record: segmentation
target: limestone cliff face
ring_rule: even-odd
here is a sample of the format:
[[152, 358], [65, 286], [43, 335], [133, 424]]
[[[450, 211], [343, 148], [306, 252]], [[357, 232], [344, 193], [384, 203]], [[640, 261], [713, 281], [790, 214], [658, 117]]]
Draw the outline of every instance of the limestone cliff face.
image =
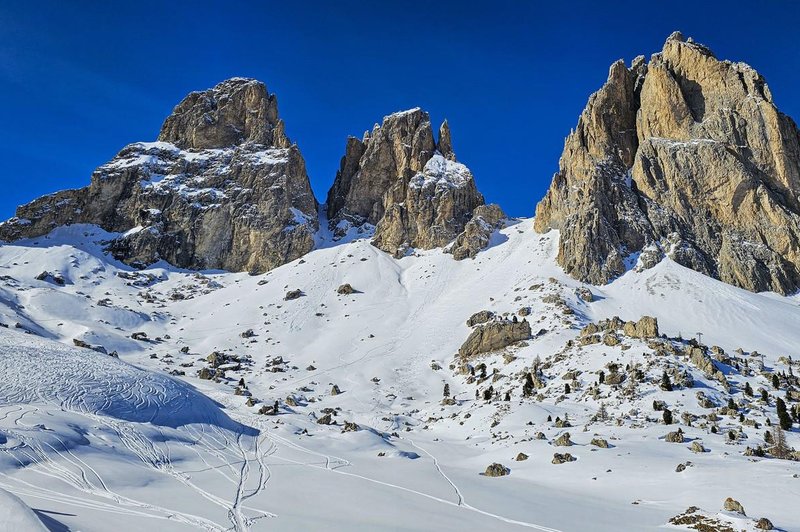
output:
[[136, 265], [146, 265], [162, 259], [176, 266], [195, 269], [218, 268], [236, 271], [262, 272], [299, 257], [313, 249], [317, 220], [317, 205], [306, 174], [304, 161], [297, 147], [289, 143], [277, 114], [276, 96], [269, 94], [262, 82], [235, 77], [205, 92], [193, 93], [186, 97], [165, 121], [158, 142], [131, 144], [93, 173], [90, 185], [82, 189], [58, 192], [18, 208], [16, 217], [0, 225], [0, 240], [11, 240], [42, 235], [63, 224], [88, 223], [122, 234], [109, 245], [117, 259]]
[[429, 115], [419, 108], [385, 117], [382, 124], [364, 135], [362, 140], [350, 138], [333, 186], [328, 195], [328, 214], [333, 232], [343, 232], [353, 225], [371, 224], [375, 226], [374, 245], [399, 257], [412, 248], [429, 249], [447, 245], [461, 233], [472, 218], [473, 211], [484, 202], [467, 167], [457, 162], [452, 146], [449, 127], [445, 121], [439, 129], [439, 143], [435, 141]]
[[681, 264], [734, 285], [754, 291], [770, 290], [785, 294], [800, 288], [800, 134], [793, 120], [777, 111], [764, 79], [748, 65], [717, 60], [710, 50], [675, 32], [647, 64], [643, 57], [636, 58], [629, 69], [620, 61], [612, 65], [606, 84], [590, 98], [575, 130], [568, 136], [558, 169], [546, 197], [536, 207], [535, 230], [559, 229], [560, 237], [558, 261], [569, 274], [588, 282], [604, 284], [625, 271], [625, 259], [640, 251], [639, 268], [653, 265], [665, 254]]

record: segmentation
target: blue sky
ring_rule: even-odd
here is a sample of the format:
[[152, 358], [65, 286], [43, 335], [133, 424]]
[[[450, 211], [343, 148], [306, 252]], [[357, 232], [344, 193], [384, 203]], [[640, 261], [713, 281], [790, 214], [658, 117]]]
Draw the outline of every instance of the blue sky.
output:
[[498, 202], [511, 215], [530, 216], [557, 167], [564, 138], [573, 126], [589, 95], [600, 87], [613, 60], [658, 52], [667, 36], [676, 29], [710, 46], [718, 57], [750, 63], [763, 74], [781, 111], [800, 119], [800, 8], [796, 2], [612, 2], [605, 6], [595, 2], [538, 3], [521, 1], [359, 2], [346, 1], [316, 2], [161, 2], [3, 2], [0, 6], [0, 171], [0, 219], [12, 216], [15, 206], [52, 191], [88, 185], [91, 172], [129, 142], [154, 139], [173, 106], [190, 91], [204, 89], [232, 75], [259, 78], [276, 94], [288, 134], [301, 148], [317, 198], [323, 202], [336, 170], [348, 135], [359, 135], [393, 111], [419, 106], [429, 111], [436, 126], [445, 116], [450, 121], [457, 157], [471, 168], [487, 201]]

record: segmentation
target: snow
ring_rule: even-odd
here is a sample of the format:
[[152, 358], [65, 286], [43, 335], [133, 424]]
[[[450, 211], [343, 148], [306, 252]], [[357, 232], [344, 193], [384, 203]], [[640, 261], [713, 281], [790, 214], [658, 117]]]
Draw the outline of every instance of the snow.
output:
[[[666, 259], [648, 271], [629, 271], [607, 286], [590, 287], [596, 300], [584, 302], [573, 293], [585, 285], [566, 276], [555, 261], [559, 233], [536, 234], [529, 219], [517, 221], [492, 236], [493, 245], [472, 260], [455, 261], [440, 250], [417, 252], [397, 261], [374, 247], [364, 235], [334, 240], [322, 219], [317, 250], [265, 274], [184, 271], [164, 265], [137, 272], [104, 254], [101, 243], [114, 236], [90, 225], [61, 228], [45, 237], [0, 246], [0, 324], [0, 366], [5, 378], [0, 395], [0, 487], [71, 530], [353, 530], [621, 530], [655, 530], [694, 504], [716, 517], [726, 496], [740, 501], [752, 517], [768, 516], [782, 530], [800, 529], [800, 519], [790, 502], [798, 489], [799, 463], [742, 456], [744, 446], [762, 443], [764, 428], [743, 427], [744, 442], [728, 443], [725, 431], [737, 423], [725, 415], [718, 435], [698, 426], [681, 426], [688, 439], [701, 439], [708, 452], [694, 455], [685, 444], [667, 444], [662, 437], [673, 428], [644, 420], [654, 399], [663, 400], [676, 410], [698, 412], [696, 390], [722, 402], [726, 396], [719, 385], [690, 367], [697, 388], [666, 392], [643, 383], [637, 399], [619, 402], [612, 394], [596, 400], [580, 391], [560, 399], [564, 373], [575, 368], [583, 392], [609, 362], [651, 364], [647, 377], [658, 377], [663, 364], [684, 363], [673, 356], [653, 358], [646, 341], [626, 340], [627, 350], [599, 344], [567, 349], [582, 325], [616, 315], [631, 321], [648, 314], [658, 318], [661, 333], [688, 338], [702, 331], [704, 344], [761, 353], [767, 366], [784, 370], [780, 356], [795, 355], [800, 339], [800, 297], [750, 293], [705, 277]], [[514, 313], [526, 306], [535, 337], [513, 351], [514, 361], [495, 353], [480, 359], [503, 375], [493, 386], [513, 391], [512, 401], [474, 401], [475, 386], [448, 368], [470, 330], [463, 322], [479, 309]], [[543, 400], [521, 399], [514, 375], [538, 357], [551, 363]], [[214, 351], [240, 357], [219, 382], [196, 377]], [[771, 388], [758, 372], [748, 376], [731, 371], [727, 376], [738, 398], [744, 383]], [[74, 337], [119, 353], [120, 360], [72, 345]], [[508, 477], [490, 478], [479, 475], [493, 461], [512, 469]], [[589, 421], [602, 401], [621, 424]], [[63, 287], [33, 279], [41, 270], [59, 273], [68, 281]], [[566, 450], [550, 444], [566, 429], [576, 444]], [[545, 419], [567, 414], [575, 427], [561, 430]], [[324, 407], [333, 409], [338, 425], [318, 425]], [[567, 451], [579, 459], [553, 466], [552, 453]], [[448, 383], [458, 404], [441, 406], [443, 384]], [[257, 405], [247, 407], [248, 396], [233, 393], [241, 377]], [[258, 415], [259, 408], [281, 401], [278, 416]], [[594, 436], [606, 438], [613, 448], [601, 449], [589, 445]], [[340, 296], [335, 289], [347, 282], [358, 292]], [[750, 520], [725, 516], [740, 529], [753, 525]], [[362, 430], [342, 433], [344, 421], [356, 422]], [[290, 289], [301, 289], [304, 296], [285, 302]], [[796, 430], [786, 436], [796, 449], [800, 444]], [[135, 331], [146, 332], [148, 342], [130, 338]], [[679, 474], [674, 467], [688, 460], [694, 464]], [[521, 451], [531, 457], [522, 463], [512, 460]], [[754, 407], [746, 416], [764, 420]], [[274, 358], [286, 361], [275, 372]], [[335, 383], [343, 393], [329, 395]], [[541, 430], [548, 440], [531, 438]], [[188, 299], [170, 299], [178, 291]]]
[[46, 532], [47, 529], [38, 518], [35, 513], [16, 496], [0, 488], [0, 531], [7, 532], [21, 531], [30, 532]]
[[472, 180], [472, 176], [468, 168], [463, 164], [453, 161], [447, 159], [437, 152], [429, 160], [421, 172], [412, 177], [409, 184], [413, 188], [424, 188], [432, 186], [439, 188], [455, 188], [462, 187]]
[[391, 117], [404, 117], [421, 111], [421, 107], [415, 107], [409, 109], [396, 112], [386, 116], [384, 116], [384, 121]]
[[286, 163], [288, 162], [289, 153], [289, 149], [271, 149], [248, 153], [246, 158], [258, 164], [267, 164], [272, 165]]

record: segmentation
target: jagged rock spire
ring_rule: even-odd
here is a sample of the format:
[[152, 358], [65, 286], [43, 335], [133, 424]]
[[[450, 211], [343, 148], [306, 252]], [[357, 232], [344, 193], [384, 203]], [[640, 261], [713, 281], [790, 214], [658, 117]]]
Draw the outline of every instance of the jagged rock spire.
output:
[[[455, 160], [449, 127], [446, 120], [439, 129], [439, 142], [435, 141], [428, 113], [416, 108], [388, 116], [361, 140], [350, 138], [334, 183], [328, 194], [328, 216], [335, 233], [341, 234], [354, 225], [371, 224], [376, 226], [372, 244], [399, 257], [413, 248], [427, 249], [444, 246], [453, 241], [465, 228], [476, 208], [485, 203], [468, 168]], [[475, 242], [483, 242], [479, 237], [464, 240], [474, 244], [457, 254], [459, 259], [475, 255]], [[492, 224], [480, 224], [491, 233]]]
[[605, 283], [626, 271], [625, 259], [640, 251], [639, 268], [656, 264], [664, 254], [683, 265], [735, 285], [754, 291], [771, 290], [786, 294], [800, 288], [800, 133], [792, 120], [778, 111], [764, 79], [746, 64], [717, 60], [709, 49], [675, 32], [666, 41], [662, 50], [647, 62], [637, 57], [628, 69], [621, 60], [612, 65], [606, 84], [590, 98], [575, 130], [567, 138], [558, 169], [548, 193], [537, 207], [535, 225], [536, 230], [560, 229], [558, 262], [573, 276], [592, 283]]

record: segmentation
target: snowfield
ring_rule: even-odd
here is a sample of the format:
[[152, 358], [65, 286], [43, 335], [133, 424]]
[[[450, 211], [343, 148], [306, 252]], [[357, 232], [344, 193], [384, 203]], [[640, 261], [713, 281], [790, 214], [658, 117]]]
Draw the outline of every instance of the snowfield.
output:
[[[101, 251], [112, 235], [92, 226], [61, 227], [46, 237], [0, 246], [0, 324], [0, 370], [0, 530], [138, 531], [143, 530], [475, 530], [616, 531], [682, 527], [668, 521], [695, 505], [699, 515], [739, 530], [755, 530], [755, 519], [766, 517], [780, 530], [800, 530], [800, 515], [792, 504], [800, 494], [800, 462], [744, 454], [747, 448], [768, 447], [763, 434], [776, 422], [775, 401], [785, 393], [772, 387], [769, 372], [796, 373], [800, 332], [800, 298], [743, 292], [666, 260], [650, 270], [630, 271], [606, 287], [589, 287], [565, 275], [555, 262], [558, 235], [534, 233], [531, 220], [513, 220], [476, 259], [458, 262], [437, 249], [396, 260], [370, 245], [367, 238], [322, 242], [321, 249], [265, 274], [181, 271], [163, 263], [137, 272]], [[583, 344], [583, 327], [614, 316], [634, 321], [646, 315], [656, 317], [664, 346], [687, 348], [692, 337], [723, 352], [712, 364], [726, 380], [710, 376], [685, 356], [668, 351], [657, 354], [653, 341], [614, 333], [614, 339]], [[531, 323], [532, 339], [462, 362], [456, 354], [472, 330], [465, 321], [481, 309]], [[522, 397], [524, 376], [536, 364], [542, 380], [532, 397]], [[653, 401], [662, 401], [674, 413], [675, 425], [665, 425]], [[743, 504], [748, 517], [722, 509], [727, 496]], [[495, 461], [511, 472], [497, 479], [482, 474]], [[672, 392], [658, 387], [665, 370], [674, 378]], [[669, 443], [665, 436], [681, 427], [684, 443]], [[619, 385], [598, 382], [600, 372], [621, 378]], [[554, 454], [569, 452], [575, 460], [553, 465]], [[797, 428], [785, 435], [790, 446], [800, 448]], [[590, 288], [593, 301], [582, 299], [579, 288]], [[572, 446], [555, 445], [568, 431]], [[731, 398], [737, 412], [721, 413]], [[499, 397], [482, 399], [490, 385]], [[453, 400], [441, 402], [446, 383]], [[354, 293], [338, 293], [348, 283]]]

